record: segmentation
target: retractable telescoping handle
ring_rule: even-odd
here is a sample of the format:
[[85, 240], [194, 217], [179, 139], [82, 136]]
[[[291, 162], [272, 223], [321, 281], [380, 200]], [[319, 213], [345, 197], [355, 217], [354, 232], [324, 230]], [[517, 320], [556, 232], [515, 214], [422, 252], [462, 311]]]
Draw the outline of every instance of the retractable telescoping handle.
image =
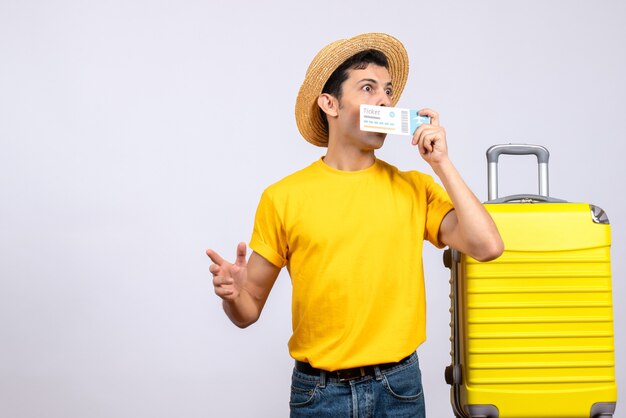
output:
[[536, 155], [538, 164], [539, 195], [549, 197], [548, 184], [548, 171], [549, 151], [544, 147], [539, 145], [523, 144], [503, 144], [491, 146], [487, 151], [488, 169], [488, 201], [498, 199], [498, 159], [501, 154], [514, 155]]

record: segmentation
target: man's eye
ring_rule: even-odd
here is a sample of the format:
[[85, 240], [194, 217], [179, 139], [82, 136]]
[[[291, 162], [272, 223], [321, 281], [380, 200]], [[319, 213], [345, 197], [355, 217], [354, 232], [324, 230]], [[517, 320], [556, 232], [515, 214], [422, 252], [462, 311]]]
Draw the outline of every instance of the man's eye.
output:
[[393, 92], [392, 91], [391, 89], [386, 89], [385, 92], [388, 96], [391, 96]]
[[363, 90], [367, 92], [370, 92], [372, 89], [370, 85], [365, 85], [364, 87], [363, 85]]

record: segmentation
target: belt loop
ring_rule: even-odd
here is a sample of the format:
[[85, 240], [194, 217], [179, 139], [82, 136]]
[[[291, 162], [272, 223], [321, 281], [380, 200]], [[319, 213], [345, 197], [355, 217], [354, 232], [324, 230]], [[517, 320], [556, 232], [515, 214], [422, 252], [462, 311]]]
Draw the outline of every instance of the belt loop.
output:
[[375, 380], [377, 381], [381, 381], [383, 376], [379, 366], [374, 366]]
[[322, 389], [326, 387], [326, 377], [327, 379], [326, 372], [322, 370], [320, 372], [320, 388], [322, 388]]

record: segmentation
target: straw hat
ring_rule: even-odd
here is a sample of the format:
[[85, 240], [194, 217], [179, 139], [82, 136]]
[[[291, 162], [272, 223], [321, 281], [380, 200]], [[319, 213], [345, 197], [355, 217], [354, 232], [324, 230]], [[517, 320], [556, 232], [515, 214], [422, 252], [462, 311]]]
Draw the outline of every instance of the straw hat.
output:
[[317, 100], [324, 86], [332, 74], [341, 64], [354, 55], [366, 50], [373, 49], [382, 52], [388, 60], [390, 76], [393, 84], [393, 94], [391, 98], [394, 106], [398, 101], [406, 83], [408, 72], [408, 56], [406, 50], [401, 42], [392, 36], [382, 33], [366, 33], [347, 39], [338, 40], [324, 47], [314, 58], [309, 66], [303, 83], [296, 98], [295, 115], [298, 128], [303, 137], [312, 144], [323, 147], [328, 146], [328, 132], [323, 123]]

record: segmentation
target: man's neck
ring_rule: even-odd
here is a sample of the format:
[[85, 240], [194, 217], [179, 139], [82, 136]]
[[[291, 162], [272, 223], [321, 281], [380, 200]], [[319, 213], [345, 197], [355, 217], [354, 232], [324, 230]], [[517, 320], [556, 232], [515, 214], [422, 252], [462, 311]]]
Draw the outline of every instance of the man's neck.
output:
[[350, 147], [343, 146], [330, 142], [324, 161], [327, 165], [338, 170], [347, 171], [356, 171], [363, 170], [371, 166], [375, 163], [376, 158], [373, 150], [361, 150]]

